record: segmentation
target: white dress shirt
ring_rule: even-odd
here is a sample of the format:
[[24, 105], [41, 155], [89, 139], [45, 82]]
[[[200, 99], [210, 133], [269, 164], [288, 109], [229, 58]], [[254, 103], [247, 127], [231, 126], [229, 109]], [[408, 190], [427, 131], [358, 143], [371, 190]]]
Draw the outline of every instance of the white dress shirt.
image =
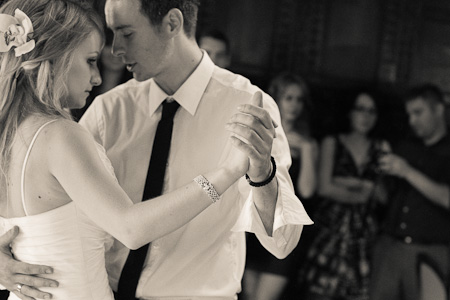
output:
[[[277, 129], [277, 136], [274, 140], [272, 153], [277, 164], [278, 195], [272, 237], [267, 234], [252, 199], [251, 189], [244, 177], [226, 191], [219, 201], [201, 213], [188, 224], [164, 237], [152, 242], [137, 289], [137, 298], [156, 299], [160, 297], [185, 297], [202, 298], [225, 297], [233, 300], [241, 289], [241, 281], [245, 264], [245, 231], [254, 232], [265, 248], [279, 258], [285, 258], [297, 245], [304, 224], [312, 224], [300, 201], [295, 195], [288, 171], [291, 161], [287, 139], [280, 125]], [[248, 103], [258, 88], [245, 78], [215, 66], [205, 52], [201, 63], [172, 97], [181, 105], [175, 116], [171, 147], [164, 184], [164, 194], [190, 182], [197, 176], [215, 168], [226, 158], [231, 146], [229, 132], [225, 130], [225, 125], [236, 111], [239, 104]], [[169, 96], [151, 79], [140, 83], [133, 79], [96, 98], [79, 123], [91, 132], [99, 143], [104, 146], [113, 165], [120, 184], [135, 203], [141, 201], [155, 132], [161, 116], [161, 103]], [[121, 270], [129, 251], [117, 242], [113, 250], [107, 253], [107, 260], [111, 286], [116, 289]], [[264, 93], [264, 106], [277, 123], [281, 125], [279, 112], [275, 101]]]

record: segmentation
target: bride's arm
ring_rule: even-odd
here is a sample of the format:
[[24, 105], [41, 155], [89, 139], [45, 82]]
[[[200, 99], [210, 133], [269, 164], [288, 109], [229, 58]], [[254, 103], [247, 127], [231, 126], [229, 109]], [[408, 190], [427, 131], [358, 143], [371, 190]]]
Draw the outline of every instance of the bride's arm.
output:
[[[96, 147], [90, 134], [77, 124], [69, 121], [61, 121], [51, 125], [51, 134], [46, 135], [49, 171], [60, 183], [71, 199], [97, 224], [131, 249], [135, 249], [175, 230], [187, 223], [206, 208], [212, 204], [212, 200], [198, 184], [194, 181], [168, 194], [135, 205], [104, 166], [98, 154]], [[223, 167], [202, 175], [206, 177], [220, 195], [237, 180], [246, 173], [248, 166], [248, 159], [235, 148], [234, 153]]]

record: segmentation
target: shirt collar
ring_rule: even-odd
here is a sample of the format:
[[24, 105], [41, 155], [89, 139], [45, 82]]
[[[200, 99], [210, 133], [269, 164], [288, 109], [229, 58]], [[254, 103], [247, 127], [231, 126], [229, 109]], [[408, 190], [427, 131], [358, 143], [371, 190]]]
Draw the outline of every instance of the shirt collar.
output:
[[150, 101], [149, 106], [149, 112], [151, 116], [166, 98], [170, 96], [174, 98], [180, 105], [192, 115], [194, 115], [201, 99], [212, 76], [214, 68], [214, 64], [206, 52], [202, 49], [203, 56], [199, 64], [195, 70], [173, 95], [167, 95], [156, 83], [153, 79], [150, 79], [150, 90], [149, 97]]

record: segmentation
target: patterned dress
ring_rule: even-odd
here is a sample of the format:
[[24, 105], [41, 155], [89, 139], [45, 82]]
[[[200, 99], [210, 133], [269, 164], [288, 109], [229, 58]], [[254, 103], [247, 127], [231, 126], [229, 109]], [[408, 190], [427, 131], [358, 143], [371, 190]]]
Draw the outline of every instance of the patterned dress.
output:
[[[370, 253], [373, 241], [378, 229], [378, 224], [376, 214], [376, 202], [371, 199], [363, 204], [351, 204], [341, 203], [331, 199], [322, 198], [320, 203], [315, 213], [314, 218], [317, 234], [309, 249], [304, 267], [300, 272], [299, 280], [306, 286], [309, 292], [329, 297], [331, 299], [362, 300], [368, 300], [368, 293], [370, 266]], [[369, 162], [359, 170], [351, 154], [344, 144], [336, 136], [336, 147], [333, 172], [333, 176], [347, 177], [355, 177], [368, 180], [376, 180], [376, 154], [375, 143], [371, 144], [368, 152]]]

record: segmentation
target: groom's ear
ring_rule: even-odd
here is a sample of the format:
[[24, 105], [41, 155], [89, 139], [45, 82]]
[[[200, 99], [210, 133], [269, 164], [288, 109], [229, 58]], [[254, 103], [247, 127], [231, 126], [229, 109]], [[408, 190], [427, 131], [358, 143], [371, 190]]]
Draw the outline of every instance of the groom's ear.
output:
[[175, 8], [172, 8], [166, 15], [163, 19], [162, 21], [161, 28], [163, 33], [169, 38], [171, 38], [177, 35], [183, 30], [184, 18], [182, 13], [179, 9]]

